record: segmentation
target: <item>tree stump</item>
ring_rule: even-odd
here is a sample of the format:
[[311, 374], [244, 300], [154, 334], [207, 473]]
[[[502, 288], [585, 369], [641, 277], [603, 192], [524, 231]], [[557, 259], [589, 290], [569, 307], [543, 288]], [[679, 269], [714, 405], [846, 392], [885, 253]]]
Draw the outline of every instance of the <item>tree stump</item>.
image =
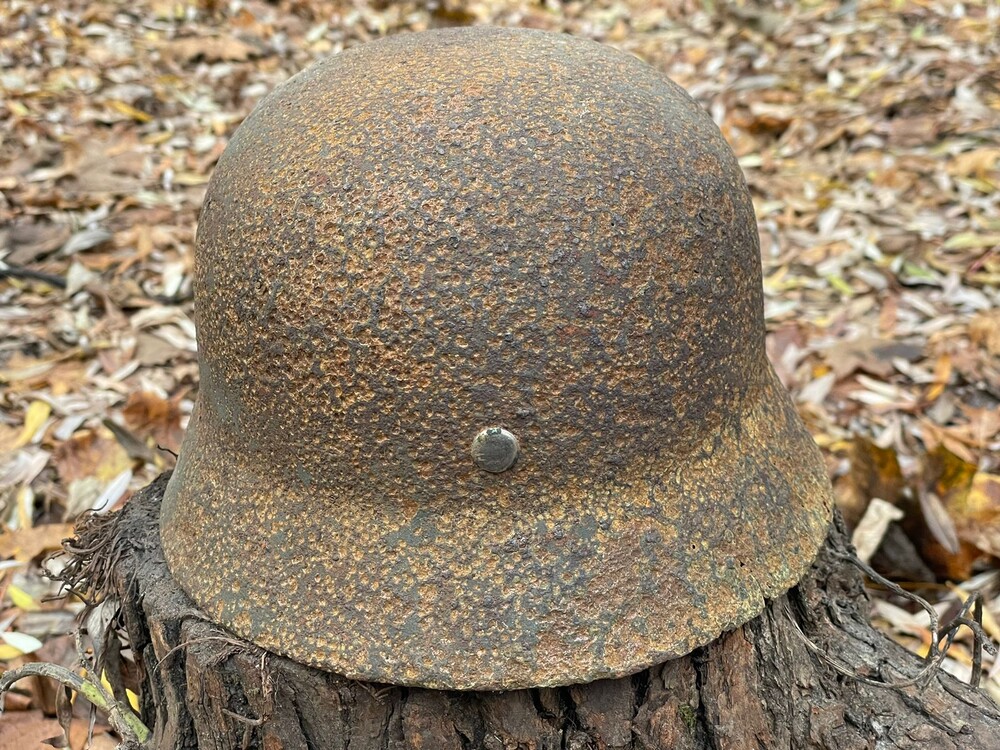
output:
[[729, 750], [898, 748], [1000, 750], [1000, 710], [986, 694], [937, 670], [923, 687], [877, 686], [843, 676], [813, 652], [806, 640], [872, 679], [901, 682], [926, 664], [873, 629], [867, 619], [868, 602], [859, 572], [842, 558], [850, 544], [838, 518], [820, 555], [805, 579], [782, 599], [769, 602], [761, 616], [688, 655], [625, 678], [567, 687], [495, 692], [441, 691], [365, 683], [309, 668], [246, 643], [208, 621], [173, 581], [164, 561], [157, 528], [158, 509], [166, 483], [164, 475], [132, 499], [114, 518], [82, 525], [75, 548], [77, 582], [119, 602], [123, 625], [139, 670], [142, 720], [154, 731], [150, 747], [159, 750], [397, 750], [599, 750], [624, 749]]

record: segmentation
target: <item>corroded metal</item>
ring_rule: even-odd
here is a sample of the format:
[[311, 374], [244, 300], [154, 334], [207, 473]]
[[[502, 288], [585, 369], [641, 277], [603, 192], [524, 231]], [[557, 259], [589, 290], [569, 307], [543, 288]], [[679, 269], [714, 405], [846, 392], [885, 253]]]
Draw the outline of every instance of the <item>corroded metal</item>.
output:
[[[736, 160], [712, 120], [681, 89], [637, 59], [595, 43], [539, 32], [476, 28], [392, 37], [329, 58], [286, 82], [262, 102], [235, 134], [210, 183], [197, 236], [196, 303], [201, 375], [197, 405], [162, 508], [162, 540], [177, 581], [211, 617], [247, 639], [306, 663], [367, 680], [458, 689], [501, 689], [564, 684], [622, 675], [689, 651], [746, 620], [800, 579], [825, 535], [832, 504], [824, 463], [765, 357], [760, 261], [753, 207]], [[470, 457], [470, 437], [491, 424], [516, 434], [521, 452], [505, 472], [483, 471]]]

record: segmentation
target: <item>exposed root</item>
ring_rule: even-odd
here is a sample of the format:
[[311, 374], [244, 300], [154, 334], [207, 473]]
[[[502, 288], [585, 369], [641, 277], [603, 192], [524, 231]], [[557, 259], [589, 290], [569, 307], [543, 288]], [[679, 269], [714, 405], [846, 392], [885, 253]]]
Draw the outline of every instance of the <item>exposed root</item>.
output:
[[85, 612], [97, 605], [115, 591], [113, 576], [123, 554], [127, 551], [120, 538], [120, 512], [101, 514], [90, 512], [81, 516], [76, 524], [74, 537], [63, 541], [63, 550], [54, 554], [50, 559], [58, 558], [64, 565], [58, 572], [49, 572], [49, 577], [61, 583], [64, 590], [80, 598], [87, 606]]

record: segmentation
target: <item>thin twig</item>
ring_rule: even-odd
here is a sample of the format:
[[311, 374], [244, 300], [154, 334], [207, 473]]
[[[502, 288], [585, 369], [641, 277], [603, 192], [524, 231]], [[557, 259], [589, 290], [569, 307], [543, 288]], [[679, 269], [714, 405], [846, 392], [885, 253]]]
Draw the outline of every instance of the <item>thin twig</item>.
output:
[[57, 665], [37, 662], [24, 665], [16, 669], [9, 670], [0, 675], [0, 701], [17, 681], [33, 676], [50, 678], [75, 691], [95, 706], [107, 714], [110, 726], [126, 740], [142, 746], [151, 738], [151, 732], [129, 708], [121, 704], [101, 686], [98, 677], [85, 678], [67, 668]]
[[12, 265], [0, 261], [0, 278], [13, 278], [39, 281], [56, 288], [63, 289], [67, 288], [67, 282], [65, 278], [32, 269]]
[[[848, 553], [834, 552], [835, 556], [842, 560], [850, 563], [861, 570], [866, 576], [882, 585], [902, 598], [912, 601], [925, 610], [928, 615], [932, 643], [938, 643], [939, 616], [935, 608], [925, 600], [917, 595], [904, 589], [894, 582], [884, 577], [855, 555]], [[927, 658], [929, 660], [931, 655], [929, 651]]]
[[[970, 594], [963, 603], [956, 617], [951, 620], [943, 633], [939, 633], [939, 622], [937, 612], [926, 600], [888, 580], [854, 555], [835, 552], [835, 556], [856, 566], [869, 577], [905, 599], [915, 602], [928, 613], [931, 633], [931, 645], [925, 658], [925, 664], [916, 674], [905, 680], [874, 679], [862, 675], [855, 669], [831, 655], [812, 641], [804, 632], [791, 611], [787, 599], [783, 603], [783, 610], [800, 638], [808, 649], [842, 676], [873, 686], [899, 689], [926, 683], [939, 669], [956, 638], [960, 627], [964, 625], [972, 630], [974, 638], [973, 666], [970, 684], [975, 687], [979, 684], [982, 665], [982, 650], [995, 655], [997, 651], [982, 627], [982, 598], [978, 591]], [[972, 619], [968, 617], [971, 609]]]

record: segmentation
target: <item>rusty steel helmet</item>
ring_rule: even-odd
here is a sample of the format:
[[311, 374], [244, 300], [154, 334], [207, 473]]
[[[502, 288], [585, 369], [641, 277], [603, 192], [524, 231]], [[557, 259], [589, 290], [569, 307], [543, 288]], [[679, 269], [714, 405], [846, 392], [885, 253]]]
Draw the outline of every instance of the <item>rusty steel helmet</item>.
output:
[[239, 127], [212, 176], [199, 223], [196, 257], [196, 308], [201, 380], [197, 403], [162, 508], [162, 542], [175, 579], [213, 620], [266, 649], [354, 678], [435, 688], [502, 689], [569, 684], [629, 674], [692, 650], [753, 617], [804, 575], [826, 534], [833, 499], [821, 456], [765, 356], [759, 247], [753, 206], [736, 159], [710, 117], [679, 86], [628, 54], [589, 41], [529, 30], [467, 28], [394, 36], [324, 59], [275, 89]]

